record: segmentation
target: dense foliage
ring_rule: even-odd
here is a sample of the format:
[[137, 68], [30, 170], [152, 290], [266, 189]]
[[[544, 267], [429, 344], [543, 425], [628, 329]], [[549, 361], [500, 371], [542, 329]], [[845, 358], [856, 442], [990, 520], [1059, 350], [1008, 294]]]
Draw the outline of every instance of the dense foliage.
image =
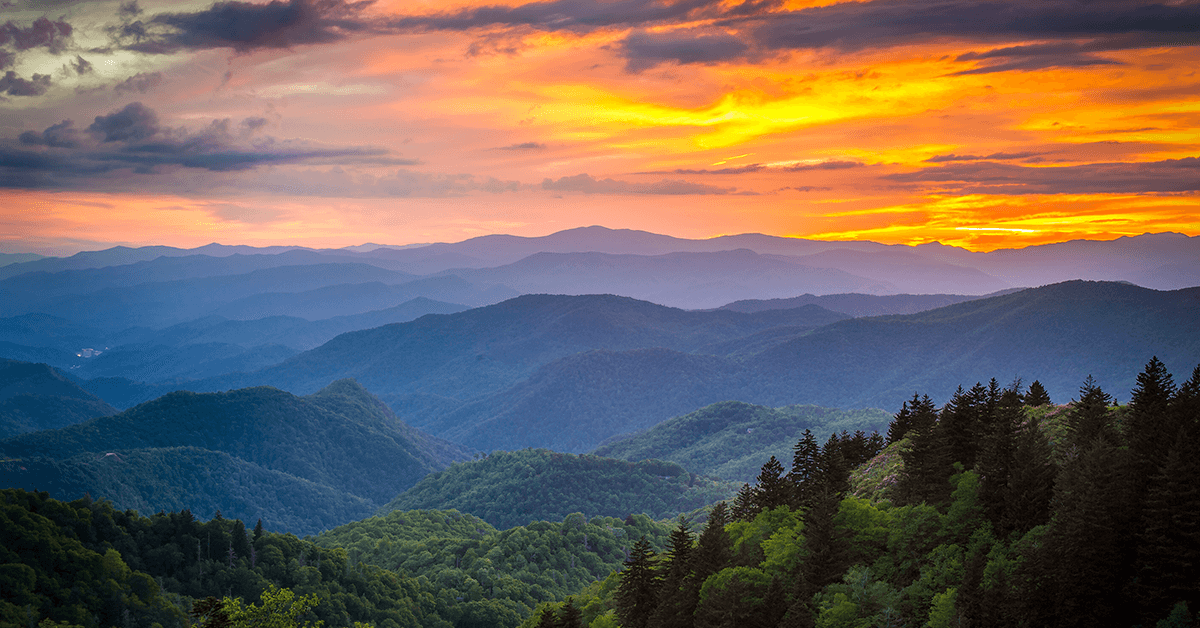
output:
[[[774, 457], [764, 466], [756, 484], [741, 491], [731, 510], [732, 522], [716, 528], [722, 516], [715, 512], [697, 541], [682, 524], [676, 531], [691, 552], [634, 553], [622, 575], [575, 596], [593, 626], [733, 627], [748, 626], [1190, 626], [1200, 605], [1200, 464], [1200, 367], [1178, 388], [1157, 357], [1139, 375], [1128, 406], [1112, 408], [1111, 399], [1089, 376], [1073, 403], [1055, 408], [1027, 406], [1018, 383], [1003, 389], [994, 382], [959, 391], [943, 408], [935, 409], [919, 394], [896, 417], [910, 426], [865, 468], [889, 466], [895, 474], [880, 480], [878, 470], [858, 470], [853, 488], [841, 445], [818, 447], [811, 441], [798, 443], [789, 474]], [[724, 555], [717, 564], [700, 556]]]
[[753, 480], [764, 460], [772, 455], [785, 460], [790, 454], [791, 444], [799, 440], [805, 429], [813, 430], [815, 436], [823, 440], [838, 430], [857, 430], [872, 431], [885, 428], [891, 416], [879, 409], [844, 410], [805, 406], [790, 406], [771, 408], [733, 401], [726, 401], [707, 406], [689, 414], [665, 421], [644, 432], [597, 447], [593, 454], [634, 461], [653, 458], [675, 462], [694, 473], [745, 482]]
[[450, 508], [475, 515], [499, 528], [507, 528], [535, 521], [559, 521], [574, 512], [623, 517], [631, 513], [645, 513], [655, 518], [669, 518], [730, 497], [737, 488], [734, 484], [689, 473], [675, 463], [651, 460], [635, 463], [596, 456], [567, 454], [543, 450], [522, 450], [514, 452], [497, 452], [478, 460], [454, 464], [445, 470], [428, 476], [381, 508], [381, 514], [396, 510]]
[[[363, 516], [430, 473], [469, 456], [465, 449], [432, 437], [404, 424], [381, 402], [352, 381], [343, 379], [306, 398], [264, 387], [206, 394], [176, 392], [115, 415], [60, 429], [35, 432], [0, 441], [0, 452], [10, 459], [0, 470], [9, 486], [57, 490], [55, 494], [69, 499], [86, 493], [113, 501], [119, 508], [139, 508], [148, 511], [214, 506], [247, 518], [265, 518], [273, 528], [312, 533]], [[279, 483], [280, 493], [272, 494], [271, 483]], [[295, 496], [299, 503], [279, 502]]]
[[368, 517], [378, 508], [377, 504], [346, 492], [218, 452], [192, 447], [131, 449], [104, 454], [86, 453], [59, 460], [46, 458], [0, 460], [0, 486], [45, 491], [52, 495], [67, 498], [88, 494], [99, 496], [122, 508], [144, 512], [189, 510], [208, 517], [219, 510], [231, 518], [262, 521], [270, 528], [302, 534], [316, 533], [347, 521]]
[[301, 596], [315, 595], [319, 602], [311, 611], [328, 628], [369, 621], [380, 628], [449, 628], [488, 611], [462, 604], [426, 580], [404, 576], [349, 560], [344, 550], [325, 548], [293, 536], [263, 531], [260, 526], [250, 533], [241, 521], [218, 517], [200, 523], [187, 511], [143, 517], [131, 511], [118, 511], [106, 502], [83, 499], [68, 503], [48, 498], [47, 494], [8, 489], [0, 491], [4, 543], [0, 543], [0, 627], [22, 628], [45, 619], [86, 627], [130, 626], [184, 628], [195, 602], [211, 596], [240, 598], [253, 605], [272, 586], [285, 588]]
[[540, 603], [560, 601], [608, 575], [624, 563], [639, 539], [646, 539], [656, 548], [665, 548], [670, 527], [639, 514], [623, 518], [593, 517], [589, 520], [581, 513], [572, 513], [558, 522], [538, 521], [500, 531], [477, 517], [455, 511], [397, 511], [337, 528], [318, 535], [316, 542], [322, 546], [343, 548], [351, 560], [380, 566], [404, 574], [418, 574], [437, 586], [440, 596], [462, 601], [463, 605], [499, 605], [510, 611], [506, 617], [527, 618]]

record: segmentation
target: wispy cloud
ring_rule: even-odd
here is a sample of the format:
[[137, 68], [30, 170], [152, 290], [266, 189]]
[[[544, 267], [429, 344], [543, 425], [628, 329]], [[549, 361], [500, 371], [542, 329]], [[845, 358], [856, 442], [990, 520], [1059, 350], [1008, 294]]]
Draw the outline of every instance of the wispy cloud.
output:
[[1034, 167], [994, 162], [955, 163], [927, 168], [915, 172], [884, 175], [883, 179], [956, 194], [982, 193], [1011, 195], [1038, 194], [1135, 194], [1189, 192], [1200, 191], [1200, 158], [1190, 157], [1144, 163], [1103, 163], [1063, 166], [1042, 166]]
[[577, 192], [587, 194], [608, 194], [621, 195], [638, 194], [661, 195], [723, 195], [740, 193], [736, 188], [715, 186], [681, 180], [664, 179], [657, 182], [641, 183], [609, 178], [600, 179], [584, 174], [562, 177], [556, 180], [548, 178], [543, 180], [542, 188], [549, 191], [564, 192]]

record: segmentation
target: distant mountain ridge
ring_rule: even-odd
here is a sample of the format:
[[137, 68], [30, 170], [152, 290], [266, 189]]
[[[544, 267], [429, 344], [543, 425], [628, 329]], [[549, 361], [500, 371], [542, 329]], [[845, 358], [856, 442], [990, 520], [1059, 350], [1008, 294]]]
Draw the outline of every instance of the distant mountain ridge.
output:
[[854, 293], [817, 296], [810, 293], [790, 298], [770, 299], [754, 299], [738, 301], [721, 306], [720, 309], [744, 312], [758, 312], [773, 309], [786, 309], [812, 304], [853, 317], [874, 316], [898, 314], [911, 314], [968, 301], [1015, 292], [1020, 289], [1008, 289], [985, 295], [923, 294], [911, 294], [877, 295]]
[[1056, 399], [1071, 398], [1089, 372], [1106, 386], [1129, 389], [1138, 366], [1154, 354], [1181, 373], [1200, 362], [1200, 339], [1189, 330], [1200, 328], [1200, 289], [1161, 292], [1113, 282], [1069, 282], [961, 303], [915, 314], [852, 319], [816, 307], [755, 313], [682, 311], [619, 297], [530, 295], [489, 307], [345, 334], [316, 349], [259, 372], [187, 383], [190, 387], [216, 390], [266, 384], [304, 394], [339, 378], [352, 377], [385, 400], [410, 423], [433, 434], [481, 450], [542, 447], [581, 454], [617, 434], [635, 432], [715, 402], [733, 400], [774, 407], [803, 403], [832, 408], [895, 408], [917, 391], [945, 401], [961, 381], [994, 377], [1039, 379]]

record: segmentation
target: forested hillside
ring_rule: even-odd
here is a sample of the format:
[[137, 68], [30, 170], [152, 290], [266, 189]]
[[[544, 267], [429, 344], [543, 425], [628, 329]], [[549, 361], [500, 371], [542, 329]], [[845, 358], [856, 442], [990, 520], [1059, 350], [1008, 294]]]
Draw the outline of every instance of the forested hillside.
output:
[[[1026, 403], [1047, 403], [1042, 395], [996, 384], [960, 389], [941, 410], [920, 394], [904, 405], [889, 430], [889, 449], [858, 471], [860, 481], [889, 457], [901, 457], [893, 475], [857, 487], [865, 497], [853, 497], [844, 443], [806, 437], [796, 445], [790, 472], [773, 457], [730, 506], [714, 509], [698, 538], [684, 523], [677, 527], [664, 553], [639, 543], [620, 576], [577, 597], [571, 605], [591, 609], [590, 626], [882, 626], [1190, 626], [1200, 603], [1200, 461], [1193, 455], [1200, 443], [1200, 367], [1180, 386], [1155, 357], [1139, 376], [1127, 406], [1113, 408], [1111, 397], [1089, 377], [1066, 412], [1031, 412]], [[1049, 414], [1057, 425], [1043, 426], [1037, 417]], [[549, 614], [573, 615], [565, 606]], [[525, 625], [543, 625], [535, 615]]]
[[[644, 539], [655, 548], [664, 548], [671, 528], [669, 522], [655, 522], [643, 514], [620, 517], [586, 516], [576, 511], [559, 521], [536, 521], [499, 531], [477, 517], [456, 511], [419, 510], [393, 512], [324, 532], [315, 539], [316, 544], [331, 548], [343, 548], [351, 561], [375, 565], [401, 573], [418, 575], [436, 585], [443, 597], [460, 599], [474, 606], [498, 606], [527, 618], [539, 603], [562, 600], [621, 568], [637, 540]], [[510, 615], [500, 617], [490, 626], [512, 626]]]
[[182, 628], [194, 625], [189, 617], [197, 600], [228, 596], [255, 602], [274, 585], [320, 600], [305, 619], [322, 622], [329, 628], [351, 626], [357, 621], [382, 628], [449, 628], [459, 626], [514, 626], [522, 617], [512, 605], [464, 602], [424, 578], [402, 575], [348, 559], [345, 550], [325, 548], [294, 536], [247, 528], [242, 521], [217, 516], [204, 523], [187, 511], [145, 517], [112, 508], [110, 503], [83, 499], [67, 503], [48, 498], [47, 494], [0, 489], [0, 523], [5, 541], [0, 547], [0, 627], [23, 628], [47, 620], [58, 626], [156, 626]]
[[[67, 498], [90, 494], [112, 500], [119, 508], [174, 509], [194, 498], [197, 506], [216, 503], [250, 518], [264, 518], [274, 527], [302, 523], [295, 531], [312, 533], [362, 516], [364, 503], [377, 508], [429, 473], [470, 456], [467, 450], [423, 433], [399, 421], [384, 404], [350, 380], [335, 382], [317, 393], [303, 398], [265, 387], [218, 393], [172, 393], [119, 414], [60, 429], [26, 434], [0, 441], [0, 452], [12, 460], [2, 468], [8, 485], [35, 488], [57, 487], [68, 492], [55, 494]], [[278, 481], [282, 491], [302, 501], [282, 504], [268, 487]], [[301, 505], [309, 505], [308, 516], [302, 516]]]
[[737, 484], [689, 473], [677, 464], [654, 460], [634, 463], [596, 456], [560, 453], [547, 450], [523, 450], [512, 452], [495, 452], [483, 459], [455, 464], [442, 471], [428, 476], [381, 508], [380, 515], [396, 510], [450, 508], [475, 515], [499, 528], [507, 528], [535, 521], [558, 521], [572, 512], [584, 512], [590, 515], [623, 517], [628, 514], [645, 513], [657, 519], [670, 518], [681, 513], [687, 513], [732, 496]]
[[98, 417], [116, 414], [117, 410], [99, 398], [76, 385], [47, 365], [0, 359], [0, 438], [40, 430], [60, 428]]
[[594, 450], [593, 454], [633, 461], [653, 458], [676, 462], [692, 473], [745, 482], [753, 481], [764, 460], [772, 456], [786, 460], [794, 443], [800, 439], [804, 430], [811, 430], [822, 442], [833, 433], [841, 431], [868, 432], [885, 431], [892, 415], [877, 409], [843, 410], [806, 406], [790, 406], [771, 408], [732, 401], [726, 401], [707, 406], [689, 414], [670, 419], [640, 433], [618, 437]]
[[[1128, 404], [1119, 405], [1089, 376], [1069, 404], [1054, 406], [1041, 383], [961, 387], [940, 409], [926, 395], [914, 394], [895, 414], [883, 442], [836, 434], [822, 442], [810, 431], [803, 432], [785, 463], [772, 455], [734, 499], [717, 503], [702, 523], [654, 521], [643, 515], [604, 517], [577, 513], [498, 531], [475, 513], [436, 510], [396, 511], [331, 530], [312, 543], [257, 530], [220, 516], [201, 524], [188, 512], [141, 517], [86, 498], [69, 504], [17, 490], [0, 491], [5, 543], [0, 546], [0, 626], [18, 628], [44, 618], [80, 625], [184, 625], [184, 615], [207, 596], [226, 597], [226, 607], [275, 598], [277, 585], [315, 603], [309, 616], [333, 627], [364, 621], [379, 626], [573, 626], [596, 628], [795, 626], [1161, 626], [1193, 626], [1200, 603], [1200, 461], [1193, 455], [1200, 443], [1200, 366], [1179, 384], [1156, 357], [1137, 376]], [[527, 474], [490, 498], [494, 504], [541, 490], [540, 500], [554, 500], [582, 461], [592, 465], [666, 475], [683, 471], [669, 462], [630, 463], [528, 450], [455, 466], [445, 476], [462, 475], [461, 490], [510, 455]]]

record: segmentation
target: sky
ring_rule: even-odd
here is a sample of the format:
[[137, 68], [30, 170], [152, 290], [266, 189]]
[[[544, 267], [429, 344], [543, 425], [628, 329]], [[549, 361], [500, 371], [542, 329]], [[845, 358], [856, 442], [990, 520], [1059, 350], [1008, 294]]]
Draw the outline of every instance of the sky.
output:
[[1200, 235], [1200, 0], [544, 0], [422, 0], [124, 1], [0, 0], [0, 251], [57, 254], [124, 245], [285, 244], [326, 247], [452, 241], [493, 233], [533, 236], [594, 224], [694, 238], [743, 233], [910, 244], [936, 241], [978, 250], [1169, 231]]

